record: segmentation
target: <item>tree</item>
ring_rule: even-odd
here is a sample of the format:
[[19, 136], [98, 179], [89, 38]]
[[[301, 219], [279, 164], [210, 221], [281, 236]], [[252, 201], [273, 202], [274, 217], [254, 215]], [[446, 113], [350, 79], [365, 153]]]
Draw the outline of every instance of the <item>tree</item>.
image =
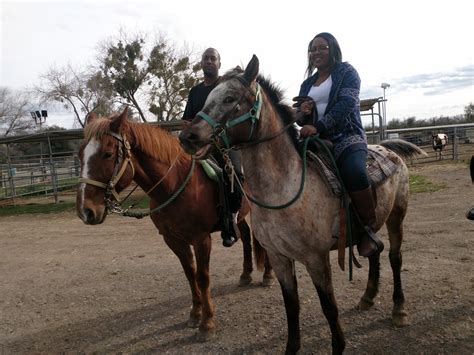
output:
[[150, 68], [150, 72], [154, 77], [152, 85], [149, 110], [156, 115], [158, 121], [167, 121], [180, 118], [184, 110], [184, 104], [187, 99], [190, 89], [198, 82], [198, 72], [200, 68], [199, 63], [191, 63], [190, 54], [184, 51], [180, 53], [163, 38], [160, 38], [159, 42], [155, 45], [151, 52], [149, 62]]
[[49, 102], [54, 101], [59, 102], [67, 109], [72, 109], [75, 116], [75, 121], [84, 127], [85, 122], [85, 118], [89, 112], [94, 111], [104, 115], [109, 114], [113, 107], [113, 92], [108, 81], [104, 78], [100, 72], [80, 71], [73, 68], [69, 65], [59, 69], [51, 68], [47, 73], [42, 76], [40, 85], [34, 88], [44, 102]]
[[0, 87], [0, 135], [5, 136], [9, 136], [22, 131], [26, 131], [34, 127], [34, 122], [31, 117], [30, 112], [31, 106], [32, 106], [30, 98], [28, 94], [23, 92], [15, 92], [5, 87]]
[[175, 48], [164, 36], [160, 37], [148, 52], [144, 37], [139, 35], [128, 38], [121, 32], [120, 39], [115, 43], [108, 43], [103, 46], [103, 54], [99, 55], [103, 76], [107, 78], [117, 94], [137, 110], [142, 121], [147, 122], [144, 106], [148, 105], [148, 111], [154, 114], [158, 121], [166, 121], [176, 118], [183, 112], [184, 104], [190, 89], [196, 84], [199, 67], [190, 59], [190, 54], [183, 50], [179, 53]]
[[143, 52], [144, 39], [139, 36], [133, 39], [129, 40], [122, 34], [120, 39], [116, 44], [110, 43], [105, 45], [105, 54], [99, 57], [101, 64], [101, 68], [104, 78], [108, 80], [115, 92], [133, 106], [138, 112], [141, 119], [146, 123], [147, 120], [139, 103], [139, 96], [137, 96], [139, 89], [143, 88], [149, 77], [149, 68]]
[[465, 117], [468, 122], [473, 122], [474, 120], [474, 105], [472, 102], [468, 104], [470, 105], [465, 106], [464, 113], [465, 111]]

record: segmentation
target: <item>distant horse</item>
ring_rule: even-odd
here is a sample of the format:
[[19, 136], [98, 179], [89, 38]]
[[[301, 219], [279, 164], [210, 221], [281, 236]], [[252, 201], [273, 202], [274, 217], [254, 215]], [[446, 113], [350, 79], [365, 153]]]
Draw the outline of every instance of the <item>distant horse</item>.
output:
[[442, 157], [442, 153], [448, 143], [448, 135], [443, 133], [439, 133], [437, 134], [433, 134], [432, 137], [432, 143], [433, 149], [434, 149], [437, 156], [439, 156], [440, 161]]
[[[216, 209], [219, 199], [218, 188], [198, 164], [194, 166], [189, 156], [183, 152], [176, 137], [156, 126], [131, 122], [127, 120], [127, 109], [122, 114], [111, 118], [99, 118], [94, 114], [90, 115], [84, 133], [85, 137], [79, 152], [81, 167], [81, 183], [78, 188], [76, 207], [78, 216], [87, 224], [93, 225], [103, 223], [108, 212], [109, 195], [118, 199], [118, 193], [123, 190], [134, 180], [151, 197], [150, 208], [153, 209], [167, 202], [180, 188], [184, 188], [179, 196], [171, 203], [157, 212], [151, 214], [151, 219], [169, 247], [178, 257], [191, 287], [192, 303], [188, 325], [192, 327], [199, 326], [198, 339], [204, 341], [213, 335], [215, 329], [214, 310], [210, 292], [209, 263], [212, 242], [210, 233], [218, 230], [219, 218]], [[244, 218], [248, 214], [249, 208], [248, 202], [243, 204], [238, 225], [241, 232], [244, 249], [243, 273], [240, 278], [240, 285], [246, 285], [251, 282], [252, 262], [251, 233], [248, 225]], [[272, 284], [273, 274], [262, 247], [254, 240], [254, 252], [259, 269], [265, 263], [264, 284]], [[189, 180], [185, 187], [183, 183], [190, 176]]]
[[[258, 206], [262, 204], [277, 205], [294, 200], [302, 187], [303, 161], [298, 152], [295, 141], [294, 114], [290, 107], [281, 103], [282, 93], [266, 79], [258, 77], [259, 65], [258, 58], [254, 55], [244, 71], [237, 67], [224, 75], [218, 85], [210, 94], [203, 109], [181, 133], [179, 138], [186, 151], [198, 158], [205, 158], [224, 135], [231, 146], [241, 147], [245, 175], [252, 195], [260, 204], [252, 206], [251, 212], [255, 236], [266, 250], [281, 286], [287, 316], [288, 328], [287, 354], [295, 354], [300, 347], [299, 303], [295, 270], [295, 260], [304, 264], [317, 290], [322, 308], [331, 329], [333, 353], [342, 353], [345, 347], [345, 339], [339, 322], [337, 306], [332, 285], [329, 253], [333, 243], [333, 228], [338, 225], [340, 199], [331, 192], [318, 171], [312, 166], [308, 167], [301, 196], [292, 205], [282, 209], [269, 209]], [[412, 143], [392, 139], [374, 147], [377, 151], [386, 156], [398, 166], [396, 173], [376, 187], [377, 205], [377, 231], [386, 223], [389, 234], [390, 246], [389, 256], [394, 282], [392, 321], [397, 326], [408, 325], [407, 313], [404, 308], [405, 299], [402, 289], [400, 273], [402, 263], [401, 246], [403, 238], [402, 222], [406, 214], [409, 194], [408, 170], [401, 157], [410, 157], [424, 152]], [[369, 276], [366, 290], [358, 305], [359, 309], [368, 309], [373, 305], [379, 284], [379, 254], [369, 257]]]

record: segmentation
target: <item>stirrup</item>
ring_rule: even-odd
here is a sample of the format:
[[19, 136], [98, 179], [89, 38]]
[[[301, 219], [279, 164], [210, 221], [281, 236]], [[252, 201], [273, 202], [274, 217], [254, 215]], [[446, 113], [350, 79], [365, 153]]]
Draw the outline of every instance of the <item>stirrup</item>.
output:
[[360, 247], [361, 241], [357, 246], [358, 251], [360, 256], [367, 257], [368, 257], [372, 256], [376, 254], [380, 254], [384, 249], [384, 245], [383, 243], [373, 231], [370, 227], [366, 226], [364, 226], [365, 234], [362, 238], [367, 237], [372, 248], [367, 252], [365, 253], [361, 252]]

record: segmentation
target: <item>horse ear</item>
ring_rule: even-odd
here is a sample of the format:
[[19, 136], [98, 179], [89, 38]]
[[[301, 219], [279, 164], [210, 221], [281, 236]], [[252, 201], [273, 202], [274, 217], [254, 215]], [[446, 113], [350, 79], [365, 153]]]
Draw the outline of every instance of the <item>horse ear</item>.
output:
[[259, 61], [257, 56], [253, 55], [252, 59], [251, 59], [246, 68], [244, 73], [244, 77], [248, 82], [252, 82], [256, 80], [259, 70]]
[[110, 125], [110, 129], [111, 131], [116, 133], [120, 133], [121, 129], [121, 127], [125, 124], [126, 124], [128, 116], [128, 107], [125, 107], [124, 111], [118, 116], [112, 119], [112, 121]]
[[89, 112], [86, 117], [86, 125], [98, 118], [97, 114], [94, 112]]

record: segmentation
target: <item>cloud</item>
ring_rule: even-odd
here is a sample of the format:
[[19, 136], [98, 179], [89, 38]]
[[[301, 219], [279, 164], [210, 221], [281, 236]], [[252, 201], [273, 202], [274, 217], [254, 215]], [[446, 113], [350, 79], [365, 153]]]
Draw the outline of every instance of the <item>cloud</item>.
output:
[[440, 72], [436, 73], [420, 74], [403, 78], [395, 81], [392, 86], [393, 90], [397, 92], [401, 91], [421, 89], [424, 95], [428, 96], [445, 94], [445, 93], [469, 87], [473, 87], [474, 75], [474, 65], [470, 64], [465, 66], [457, 68], [449, 72]]

